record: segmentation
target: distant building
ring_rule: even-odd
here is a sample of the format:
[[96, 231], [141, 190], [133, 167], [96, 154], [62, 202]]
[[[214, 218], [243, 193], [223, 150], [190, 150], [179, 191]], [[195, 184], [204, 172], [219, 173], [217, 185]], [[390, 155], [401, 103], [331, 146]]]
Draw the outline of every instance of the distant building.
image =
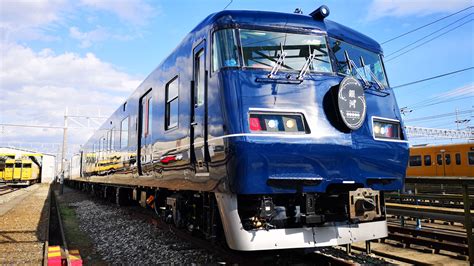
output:
[[5, 154], [15, 154], [15, 159], [20, 159], [24, 155], [31, 155], [35, 154], [35, 158], [41, 158], [37, 160], [41, 163], [41, 183], [50, 183], [54, 180], [56, 169], [56, 156], [54, 155], [32, 151], [27, 150], [8, 147], [0, 147], [0, 155]]

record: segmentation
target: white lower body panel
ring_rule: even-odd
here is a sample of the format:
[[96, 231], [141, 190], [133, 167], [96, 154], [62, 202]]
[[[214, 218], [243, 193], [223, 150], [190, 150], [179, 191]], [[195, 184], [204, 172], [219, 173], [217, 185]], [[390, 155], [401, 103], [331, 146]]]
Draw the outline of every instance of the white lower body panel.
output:
[[386, 237], [388, 234], [386, 221], [369, 222], [357, 224], [340, 223], [326, 224], [324, 226], [312, 227], [282, 229], [260, 230], [252, 230], [248, 231], [244, 229], [237, 209], [237, 197], [235, 194], [215, 193], [222, 221], [227, 243], [231, 249], [245, 251], [279, 249], [302, 248], [307, 248], [339, 245]]

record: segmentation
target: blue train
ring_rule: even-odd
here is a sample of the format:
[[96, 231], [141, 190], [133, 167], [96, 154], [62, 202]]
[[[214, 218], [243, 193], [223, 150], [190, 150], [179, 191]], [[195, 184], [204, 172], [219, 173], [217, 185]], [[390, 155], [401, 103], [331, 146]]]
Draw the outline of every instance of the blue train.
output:
[[177, 47], [112, 115], [84, 146], [77, 163], [81, 173], [68, 181], [113, 197], [118, 201], [125, 197], [153, 207], [166, 221], [209, 238], [224, 238], [230, 248], [237, 250], [262, 250], [330, 246], [386, 237], [387, 231], [383, 192], [402, 188], [408, 157], [408, 144], [393, 90], [389, 86], [382, 59], [382, 49], [375, 40], [326, 18], [330, 11], [323, 5], [309, 15], [253, 11], [222, 11], [209, 16], [192, 30]]

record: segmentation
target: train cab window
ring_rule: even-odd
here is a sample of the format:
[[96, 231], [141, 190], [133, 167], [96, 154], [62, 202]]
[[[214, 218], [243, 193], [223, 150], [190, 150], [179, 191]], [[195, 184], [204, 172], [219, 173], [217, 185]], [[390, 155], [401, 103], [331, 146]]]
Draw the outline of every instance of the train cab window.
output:
[[274, 65], [282, 56], [282, 50], [286, 55], [284, 58], [284, 62], [281, 66], [281, 70], [299, 71], [303, 69], [307, 63], [309, 56], [313, 55], [314, 60], [310, 61], [309, 71], [314, 72], [332, 72], [332, 68], [325, 36], [321, 35], [310, 35], [256, 30], [240, 29], [241, 48], [244, 67], [261, 68], [271, 70]]
[[439, 165], [443, 165], [442, 156], [441, 154], [437, 154], [437, 164]]
[[421, 156], [417, 155], [418, 156], [410, 156], [409, 165], [410, 166], [421, 166], [422, 164]]
[[165, 119], [165, 129], [168, 130], [173, 128], [178, 125], [179, 110], [178, 99], [179, 99], [178, 76], [174, 77], [166, 86], [166, 96]]
[[236, 42], [235, 31], [234, 29], [225, 29], [214, 32], [213, 39], [213, 48], [212, 52], [213, 56], [212, 63], [212, 72], [216, 71], [221, 68], [226, 67], [232, 67], [239, 66], [238, 57], [238, 51]]
[[461, 165], [461, 154], [460, 153], [456, 153], [455, 156], [456, 165]]
[[120, 147], [123, 148], [128, 147], [128, 139], [129, 121], [129, 117], [127, 117], [121, 121], [120, 139]]
[[474, 165], [474, 152], [468, 152], [468, 164], [470, 165]]
[[427, 166], [431, 166], [431, 155], [424, 155], [424, 165]]
[[[357, 72], [362, 74], [368, 82], [374, 82], [378, 81], [387, 87], [388, 85], [381, 58], [379, 54], [370, 51], [350, 44], [330, 37], [330, 46], [336, 60], [335, 64], [337, 73], [345, 75], [353, 75], [357, 76]], [[355, 64], [356, 68], [347, 66], [346, 53]]]
[[15, 163], [15, 168], [21, 168], [22, 166], [22, 164], [20, 163]]
[[450, 154], [445, 154], [445, 159], [446, 165], [450, 165], [451, 163], [451, 158]]

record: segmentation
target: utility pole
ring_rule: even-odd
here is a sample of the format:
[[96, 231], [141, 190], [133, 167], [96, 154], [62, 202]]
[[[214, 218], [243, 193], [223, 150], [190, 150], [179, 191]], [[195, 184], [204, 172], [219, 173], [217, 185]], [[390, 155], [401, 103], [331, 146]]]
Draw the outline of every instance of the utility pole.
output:
[[67, 129], [68, 123], [67, 125], [68, 113], [68, 108], [66, 107], [64, 118], [63, 138], [62, 148], [61, 163], [60, 182], [60, 195], [64, 194], [63, 193], [64, 180], [65, 162], [66, 153], [67, 145]]
[[455, 111], [456, 113], [456, 122], [457, 130], [459, 130], [459, 124], [458, 113], [458, 109], [457, 107]]

